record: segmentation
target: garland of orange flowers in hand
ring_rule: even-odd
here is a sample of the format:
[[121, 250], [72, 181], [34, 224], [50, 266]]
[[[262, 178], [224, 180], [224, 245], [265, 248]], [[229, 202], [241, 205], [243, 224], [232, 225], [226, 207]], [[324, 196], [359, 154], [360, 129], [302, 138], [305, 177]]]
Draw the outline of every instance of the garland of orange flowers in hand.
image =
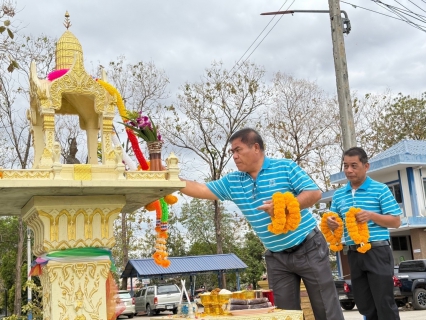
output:
[[[341, 218], [336, 213], [332, 212], [327, 212], [322, 216], [321, 221], [321, 230], [325, 237], [327, 241], [330, 245], [330, 249], [335, 252], [341, 251], [343, 249], [343, 245], [341, 242], [342, 237], [343, 233], [343, 222]], [[332, 232], [328, 226], [327, 221], [328, 217], [335, 217], [335, 221], [340, 225]]]
[[[274, 215], [275, 216], [271, 217], [272, 222], [268, 226], [269, 231], [275, 234], [287, 233], [289, 230], [293, 231], [299, 226], [301, 219], [300, 209], [300, 205], [298, 201], [294, 195], [290, 192], [280, 193], [282, 192], [277, 192], [272, 195], [272, 200], [274, 207]], [[287, 209], [288, 214], [285, 213]]]
[[371, 249], [371, 245], [368, 241], [369, 237], [369, 231], [367, 223], [358, 223], [356, 220], [356, 214], [362, 210], [358, 208], [351, 207], [346, 214], [345, 223], [350, 237], [356, 244], [361, 245], [357, 248], [357, 252], [364, 253]]

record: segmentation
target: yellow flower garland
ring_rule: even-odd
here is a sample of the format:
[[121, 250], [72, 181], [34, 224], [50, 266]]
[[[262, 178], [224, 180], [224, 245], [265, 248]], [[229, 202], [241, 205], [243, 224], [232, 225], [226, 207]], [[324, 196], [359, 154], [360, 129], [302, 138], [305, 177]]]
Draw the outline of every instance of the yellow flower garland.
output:
[[[336, 213], [332, 212], [327, 212], [322, 216], [321, 223], [321, 230], [325, 237], [327, 241], [330, 245], [330, 249], [335, 252], [341, 251], [343, 248], [343, 243], [342, 245], [341, 240], [343, 233], [343, 222], [342, 220]], [[334, 230], [334, 232], [331, 231], [328, 226], [327, 222], [327, 218], [332, 216], [335, 217], [335, 222], [339, 223], [339, 227]]]
[[369, 231], [367, 223], [358, 223], [356, 220], [356, 214], [360, 212], [362, 209], [351, 207], [347, 213], [345, 220], [347, 229], [350, 237], [354, 242], [361, 246], [356, 250], [361, 253], [364, 253], [371, 249], [371, 245], [368, 241], [369, 237]]
[[[275, 216], [271, 217], [272, 223], [268, 225], [268, 230], [275, 234], [287, 233], [289, 230], [293, 231], [297, 228], [301, 221], [300, 206], [298, 201], [294, 195], [290, 192], [280, 193], [282, 192], [277, 192], [273, 194], [272, 199], [274, 207], [274, 215]], [[285, 213], [287, 208], [288, 214]]]

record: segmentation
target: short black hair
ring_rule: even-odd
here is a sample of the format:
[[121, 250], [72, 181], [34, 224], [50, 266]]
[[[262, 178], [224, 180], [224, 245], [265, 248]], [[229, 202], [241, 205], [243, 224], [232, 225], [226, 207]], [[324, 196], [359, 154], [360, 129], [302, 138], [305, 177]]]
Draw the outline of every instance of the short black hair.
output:
[[361, 163], [365, 164], [368, 163], [368, 157], [364, 149], [363, 149], [359, 147], [353, 147], [345, 151], [343, 157], [347, 156], [351, 157], [354, 156], [358, 156]]
[[243, 143], [250, 146], [256, 143], [259, 144], [261, 151], [264, 151], [264, 143], [262, 138], [259, 133], [255, 130], [251, 128], [244, 128], [236, 132], [230, 137], [230, 141], [231, 143], [235, 140], [240, 138]]

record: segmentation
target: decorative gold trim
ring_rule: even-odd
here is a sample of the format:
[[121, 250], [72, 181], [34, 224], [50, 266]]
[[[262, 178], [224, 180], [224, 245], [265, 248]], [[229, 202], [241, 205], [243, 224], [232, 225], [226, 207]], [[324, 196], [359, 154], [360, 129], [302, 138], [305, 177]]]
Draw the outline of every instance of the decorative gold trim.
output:
[[51, 170], [4, 170], [3, 173], [3, 179], [17, 180], [18, 179], [50, 179]]
[[106, 92], [84, 69], [82, 57], [78, 55], [74, 55], [74, 63], [70, 70], [63, 76], [53, 81], [50, 88], [50, 92], [53, 108], [57, 110], [61, 109], [63, 95], [68, 93], [71, 94], [86, 95], [94, 97], [94, 107], [96, 113], [101, 114], [106, 106], [107, 103]]
[[127, 180], [166, 180], [167, 175], [168, 171], [126, 171], [125, 174]]
[[[106, 319], [107, 312], [106, 295], [106, 282], [111, 264], [109, 260], [102, 260], [100, 261], [94, 261], [74, 263], [63, 263], [56, 261], [51, 261], [46, 265], [42, 267], [41, 281], [43, 286], [43, 293], [44, 319], [73, 320], [94, 319], [92, 320]], [[54, 295], [55, 299], [51, 299]]]
[[92, 165], [88, 164], [74, 164], [74, 177], [73, 175], [74, 180], [81, 180], [83, 181], [92, 180], [92, 173], [91, 171]]

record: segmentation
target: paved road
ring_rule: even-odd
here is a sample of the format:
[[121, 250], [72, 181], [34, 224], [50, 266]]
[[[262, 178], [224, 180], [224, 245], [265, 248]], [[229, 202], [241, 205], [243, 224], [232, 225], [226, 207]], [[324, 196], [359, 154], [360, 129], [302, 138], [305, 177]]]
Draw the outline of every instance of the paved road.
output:
[[[426, 310], [407, 311], [400, 308], [400, 319], [403, 320], [425, 320], [426, 318]], [[356, 306], [354, 309], [349, 311], [345, 310], [343, 310], [343, 312], [345, 320], [363, 320], [363, 316], [357, 311]], [[135, 316], [136, 319], [141, 319], [149, 320], [150, 318], [146, 316]], [[159, 316], [164, 316], [172, 313], [166, 312], [162, 313], [161, 312]], [[126, 319], [127, 317], [125, 316], [121, 316], [117, 319]], [[153, 316], [152, 318], [153, 320], [158, 316]]]
[[[400, 319], [403, 320], [425, 320], [426, 318], [426, 310], [421, 310], [407, 311], [400, 308]], [[357, 311], [356, 306], [354, 309], [349, 311], [345, 310], [343, 310], [343, 312], [345, 320], [363, 320], [363, 316]]]

